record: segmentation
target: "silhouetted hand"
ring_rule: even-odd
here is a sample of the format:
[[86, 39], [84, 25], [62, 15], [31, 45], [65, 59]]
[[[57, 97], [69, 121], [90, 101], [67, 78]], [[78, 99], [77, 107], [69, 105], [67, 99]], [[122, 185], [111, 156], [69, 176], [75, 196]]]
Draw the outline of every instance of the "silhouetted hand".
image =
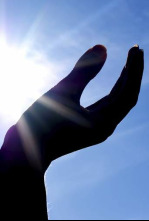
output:
[[118, 81], [108, 96], [105, 97], [89, 107], [85, 108], [80, 105], [80, 98], [84, 89], [91, 79], [93, 79], [101, 69], [105, 62], [107, 55], [105, 47], [101, 45], [96, 45], [96, 46], [88, 50], [79, 60], [70, 74], [53, 88], [46, 93], [33, 104], [23, 115], [16, 125], [22, 140], [22, 144], [24, 145], [24, 151], [27, 157], [36, 164], [37, 162], [45, 171], [48, 167], [51, 161], [61, 156], [72, 152], [104, 141], [111, 135], [118, 124], [128, 113], [135, 105], [138, 99], [143, 71], [143, 52], [136, 44], [129, 52], [127, 62]]
[[85, 108], [80, 105], [80, 98], [84, 89], [91, 79], [93, 79], [101, 69], [105, 62], [107, 56], [105, 47], [101, 45], [96, 45], [96, 46], [88, 50], [79, 60], [70, 74], [53, 88], [46, 93], [40, 98], [25, 112], [17, 123], [7, 133], [2, 149], [2, 153], [7, 159], [11, 166], [15, 164], [15, 168], [25, 168], [27, 164], [29, 169], [33, 168], [44, 175], [44, 173], [52, 161], [59, 157], [77, 150], [97, 144], [104, 141], [112, 134], [116, 127], [120, 122], [135, 105], [138, 99], [143, 71], [143, 52], [137, 45], [130, 49], [125, 67], [123, 69], [120, 77], [111, 92], [105, 97], [90, 106]]

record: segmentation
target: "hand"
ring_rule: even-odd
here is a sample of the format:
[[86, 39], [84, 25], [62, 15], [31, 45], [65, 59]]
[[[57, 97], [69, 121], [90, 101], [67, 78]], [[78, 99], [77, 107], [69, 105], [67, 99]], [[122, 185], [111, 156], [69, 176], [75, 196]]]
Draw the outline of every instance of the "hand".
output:
[[79, 60], [70, 74], [57, 85], [46, 93], [33, 104], [23, 115], [16, 125], [24, 145], [23, 150], [32, 163], [40, 165], [44, 171], [47, 169], [51, 161], [59, 157], [72, 152], [104, 141], [112, 134], [116, 127], [120, 122], [136, 104], [140, 88], [143, 71], [143, 52], [137, 45], [130, 49], [127, 61], [119, 79], [109, 95], [103, 98], [91, 106], [85, 108], [80, 105], [80, 98], [84, 89], [91, 79], [93, 79], [101, 69], [105, 62], [107, 56], [105, 47], [101, 45], [96, 45], [96, 46], [88, 50]]
[[[4, 143], [0, 152], [0, 172], [1, 176], [0, 189], [3, 215], [16, 219], [24, 214], [25, 219], [34, 219], [47, 220], [46, 207], [46, 199], [44, 185], [44, 173], [50, 164], [52, 160], [69, 153], [104, 141], [112, 134], [116, 127], [120, 122], [136, 104], [138, 99], [143, 71], [143, 51], [137, 46], [133, 47], [129, 52], [126, 64], [118, 81], [110, 93], [105, 97], [90, 106], [85, 108], [80, 105], [80, 97], [85, 87], [96, 75], [101, 69], [105, 62], [107, 56], [105, 46], [97, 45], [86, 52], [79, 60], [70, 74], [57, 85], [46, 93], [33, 104], [22, 116], [16, 125], [12, 126], [6, 135]], [[9, 214], [7, 210], [11, 211]], [[10, 202], [8, 206], [8, 201]]]

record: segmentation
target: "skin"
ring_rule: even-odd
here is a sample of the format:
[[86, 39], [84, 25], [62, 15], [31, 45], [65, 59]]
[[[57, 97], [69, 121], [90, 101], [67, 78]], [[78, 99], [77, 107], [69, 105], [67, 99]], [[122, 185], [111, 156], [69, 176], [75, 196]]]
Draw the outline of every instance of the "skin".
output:
[[100, 100], [90, 106], [85, 108], [80, 105], [80, 98], [83, 91], [87, 84], [94, 78], [104, 65], [107, 57], [107, 52], [105, 47], [101, 45], [96, 45], [85, 53], [76, 64], [71, 73], [54, 87], [38, 99], [22, 116], [16, 124], [9, 129], [5, 137], [4, 142], [0, 151], [0, 206], [1, 210], [0, 215], [4, 221], [10, 219], [19, 220], [47, 220], [46, 195], [44, 181], [44, 174], [52, 161], [64, 155], [105, 141], [114, 131], [117, 126], [129, 112], [137, 103], [143, 73], [144, 59], [143, 51], [137, 45], [129, 50], [127, 61], [117, 82], [109, 94]]

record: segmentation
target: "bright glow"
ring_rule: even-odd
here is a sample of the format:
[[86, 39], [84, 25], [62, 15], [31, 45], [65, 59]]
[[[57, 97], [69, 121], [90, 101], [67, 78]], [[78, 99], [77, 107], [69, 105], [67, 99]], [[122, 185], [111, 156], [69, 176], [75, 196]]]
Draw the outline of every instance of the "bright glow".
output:
[[52, 74], [52, 68], [49, 63], [44, 60], [40, 54], [34, 53], [31, 54], [28, 50], [10, 46], [7, 44], [4, 38], [0, 38], [0, 117], [8, 121], [13, 121], [18, 119], [26, 108], [35, 100], [41, 95], [42, 88], [46, 87], [45, 86], [47, 76], [51, 75], [50, 76], [50, 84], [53, 78]]

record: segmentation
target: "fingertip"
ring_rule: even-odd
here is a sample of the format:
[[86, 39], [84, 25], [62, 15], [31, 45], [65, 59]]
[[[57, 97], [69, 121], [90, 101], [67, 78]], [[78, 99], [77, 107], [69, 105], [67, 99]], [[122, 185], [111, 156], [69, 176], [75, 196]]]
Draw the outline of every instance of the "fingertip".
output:
[[99, 55], [103, 54], [103, 56], [107, 57], [107, 50], [105, 46], [101, 45], [96, 45], [91, 49], [94, 53], [101, 54]]
[[84, 68], [86, 69], [87, 67], [89, 71], [89, 68], [94, 68], [98, 66], [99, 66], [99, 70], [100, 69], [101, 65], [102, 67], [105, 62], [107, 57], [107, 52], [106, 48], [102, 45], [95, 45], [95, 46], [86, 51], [81, 57], [78, 61], [75, 66], [75, 68]]
[[99, 45], [94, 45], [96, 46], [92, 47], [92, 50], [96, 50], [102, 52], [100, 51], [107, 52], [107, 48], [103, 45], [97, 44]]
[[139, 45], [135, 44], [137, 45], [135, 45], [129, 50], [128, 55], [127, 61], [126, 63], [126, 67], [129, 67], [133, 65], [140, 64], [140, 62], [142, 62], [144, 57], [144, 53], [143, 49], [141, 49], [140, 50]]
[[128, 54], [128, 58], [132, 58], [131, 59], [136, 57], [137, 55], [137, 57], [140, 56], [144, 56], [144, 50], [142, 49], [140, 49], [139, 45], [135, 44], [137, 45], [135, 45], [129, 50]]
[[139, 46], [140, 45], [136, 44], [132, 47], [139, 48]]
[[136, 44], [129, 50], [129, 54], [133, 54], [139, 52], [142, 54], [144, 54], [144, 50], [142, 48], [141, 50], [138, 44]]
[[97, 59], [98, 59], [99, 64], [100, 63], [104, 63], [106, 61], [107, 57], [107, 50], [105, 46], [101, 45], [96, 45], [89, 50], [89, 51], [91, 55]]
[[139, 46], [140, 45], [136, 44], [129, 50], [128, 55], [133, 55], [137, 52], [139, 51]]

